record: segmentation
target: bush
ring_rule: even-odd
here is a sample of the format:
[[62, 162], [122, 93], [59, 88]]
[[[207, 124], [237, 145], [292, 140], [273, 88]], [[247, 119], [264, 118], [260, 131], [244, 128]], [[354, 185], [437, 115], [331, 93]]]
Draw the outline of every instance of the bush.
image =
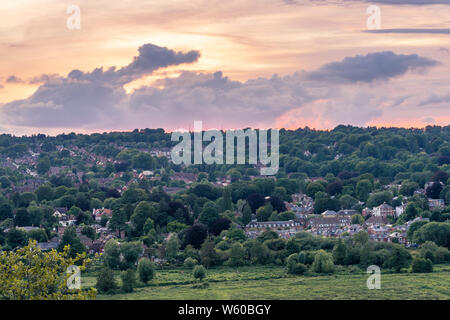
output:
[[201, 281], [205, 278], [206, 274], [206, 269], [201, 265], [196, 265], [193, 270], [193, 274], [194, 278], [199, 280]]
[[147, 258], [144, 258], [139, 261], [138, 266], [138, 271], [139, 277], [142, 282], [146, 284], [154, 278], [155, 272], [155, 268], [152, 262]]
[[415, 273], [429, 273], [433, 272], [433, 264], [431, 260], [429, 259], [425, 259], [420, 257], [416, 257], [413, 259], [412, 266], [412, 272]]
[[109, 294], [114, 293], [118, 286], [116, 281], [114, 277], [114, 271], [106, 267], [103, 267], [100, 272], [97, 278], [97, 282], [95, 286], [100, 293], [104, 293]]
[[121, 275], [122, 282], [122, 286], [121, 288], [123, 292], [128, 293], [133, 292], [133, 290], [136, 285], [136, 273], [134, 269], [131, 268], [127, 270], [122, 272]]
[[291, 274], [299, 275], [303, 275], [307, 270], [307, 266], [304, 264], [300, 263], [296, 263], [293, 267], [291, 271]]
[[189, 268], [187, 269], [192, 269], [194, 266], [198, 264], [198, 261], [197, 260], [190, 257], [187, 257], [184, 261], [184, 267]]
[[290, 255], [289, 256], [286, 261], [287, 272], [291, 274], [294, 274], [295, 265], [298, 263], [298, 254], [295, 253]]
[[333, 258], [332, 254], [328, 253], [327, 252], [323, 250], [319, 250], [316, 254], [314, 260], [314, 261], [311, 267], [313, 272], [320, 273], [332, 273], [334, 270], [334, 265]]

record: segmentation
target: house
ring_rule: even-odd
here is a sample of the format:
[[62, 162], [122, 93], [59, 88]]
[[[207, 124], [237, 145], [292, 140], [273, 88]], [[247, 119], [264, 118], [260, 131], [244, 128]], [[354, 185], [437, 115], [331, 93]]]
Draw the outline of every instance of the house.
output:
[[281, 238], [287, 239], [295, 235], [295, 234], [303, 229], [302, 225], [298, 222], [291, 220], [287, 221], [271, 221], [261, 222], [253, 221], [246, 225], [244, 229], [246, 235], [250, 238], [255, 238], [264, 232], [264, 231], [269, 230], [276, 232]]
[[382, 216], [373, 216], [371, 217], [365, 221], [365, 223], [367, 226], [382, 225], [387, 225], [389, 222], [386, 217]]
[[57, 249], [60, 241], [58, 237], [55, 237], [51, 239], [47, 242], [41, 242], [37, 243], [37, 246], [43, 251], [47, 251], [55, 249]]
[[367, 207], [362, 210], [362, 215], [363, 217], [372, 216], [373, 212], [373, 210], [369, 208], [368, 209]]
[[144, 170], [143, 172], [139, 174], [138, 178], [142, 180], [142, 179], [153, 176], [154, 172], [149, 170]]
[[66, 219], [62, 218], [64, 219], [59, 220], [59, 225], [63, 227], [67, 227], [71, 226], [76, 225], [76, 220], [74, 216], [69, 216], [71, 217], [66, 216], [64, 216], [68, 218]]
[[359, 211], [351, 209], [344, 209], [339, 211], [338, 210], [337, 215], [342, 216], [350, 216], [350, 217], [356, 214], [359, 214]]
[[351, 224], [346, 230], [347, 233], [351, 236], [352, 236], [364, 230], [363, 226], [362, 226], [358, 224]]
[[389, 242], [389, 238], [390, 232], [388, 228], [384, 226], [378, 225], [373, 225], [369, 227], [368, 227], [367, 231], [371, 240], [381, 242]]
[[445, 203], [443, 199], [433, 199], [429, 198], [428, 201], [428, 203], [430, 211], [442, 211], [445, 207]]
[[307, 223], [307, 227], [310, 228], [310, 232], [315, 234], [324, 236], [329, 237], [338, 236], [344, 232], [347, 227], [351, 225], [351, 218], [346, 216], [323, 216], [319, 217], [310, 218]]
[[99, 209], [93, 209], [93, 213], [92, 214], [95, 221], [100, 221], [104, 215], [109, 218], [113, 217], [112, 216], [112, 210], [103, 208]]
[[16, 228], [24, 231], [27, 232], [35, 230], [37, 230], [41, 229], [41, 228], [33, 226], [20, 226], [22, 227], [18, 227]]
[[400, 232], [396, 231], [390, 234], [389, 233], [389, 237], [388, 241], [391, 242], [397, 242], [404, 245], [407, 245], [408, 243], [406, 232]]
[[176, 194], [176, 193], [187, 189], [179, 187], [169, 187], [163, 186], [163, 189], [165, 193], [170, 194]]
[[386, 203], [384, 203], [379, 206], [374, 208], [373, 207], [373, 211], [372, 215], [375, 216], [379, 217], [396, 216], [396, 212], [394, 208], [388, 204]]
[[337, 216], [337, 213], [335, 211], [331, 210], [328, 210], [324, 211], [321, 215], [321, 216], [326, 217], [333, 217]]
[[398, 217], [404, 212], [406, 208], [406, 204], [402, 204], [401, 206], [396, 206], [395, 208], [397, 218]]
[[66, 215], [68, 211], [69, 210], [65, 207], [61, 207], [53, 209], [55, 210], [53, 214], [53, 216], [59, 219]]
[[187, 184], [190, 184], [196, 181], [198, 177], [198, 174], [192, 173], [179, 172], [175, 172], [170, 178], [172, 180], [179, 181], [183, 181]]

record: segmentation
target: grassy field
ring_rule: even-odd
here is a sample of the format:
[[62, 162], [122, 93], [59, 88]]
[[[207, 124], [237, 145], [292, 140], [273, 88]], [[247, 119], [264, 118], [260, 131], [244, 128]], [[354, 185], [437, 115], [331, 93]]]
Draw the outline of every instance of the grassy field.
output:
[[[152, 283], [147, 286], [140, 286], [130, 294], [99, 295], [97, 299], [141, 300], [174, 299], [178, 300], [189, 299], [281, 299], [446, 299], [450, 299], [450, 265], [445, 265], [435, 266], [435, 270], [432, 274], [390, 273], [381, 275], [381, 290], [368, 290], [366, 284], [368, 275], [364, 273], [358, 274], [339, 274], [324, 276], [293, 276], [287, 275], [284, 269], [279, 267], [243, 267], [238, 269], [226, 268], [208, 269], [207, 278], [208, 286], [204, 288], [196, 288], [190, 271], [185, 269], [167, 270], [160, 270]], [[89, 274], [83, 278], [83, 286], [89, 286], [95, 285], [95, 274]]]

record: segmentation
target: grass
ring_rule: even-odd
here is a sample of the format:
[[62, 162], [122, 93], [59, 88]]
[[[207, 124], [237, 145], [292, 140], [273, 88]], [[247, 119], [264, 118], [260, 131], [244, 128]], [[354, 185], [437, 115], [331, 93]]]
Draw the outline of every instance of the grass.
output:
[[[133, 293], [108, 295], [99, 295], [97, 299], [132, 300], [147, 300], [172, 299], [177, 300], [190, 299], [194, 300], [213, 299], [235, 300], [248, 299], [252, 300], [261, 299], [265, 300], [304, 299], [403, 299], [446, 299], [450, 299], [450, 265], [435, 266], [435, 272], [430, 274], [394, 273], [381, 273], [381, 290], [367, 290], [366, 282], [369, 275], [362, 272], [357, 274], [338, 274], [319, 276], [295, 276], [287, 275], [284, 268], [278, 267], [242, 267], [237, 269], [222, 267], [208, 270], [206, 280], [209, 286], [196, 286], [190, 271], [186, 269], [159, 270], [154, 280], [147, 286], [142, 285], [135, 289]], [[83, 286], [89, 287], [95, 285], [95, 274], [87, 274], [83, 279]]]

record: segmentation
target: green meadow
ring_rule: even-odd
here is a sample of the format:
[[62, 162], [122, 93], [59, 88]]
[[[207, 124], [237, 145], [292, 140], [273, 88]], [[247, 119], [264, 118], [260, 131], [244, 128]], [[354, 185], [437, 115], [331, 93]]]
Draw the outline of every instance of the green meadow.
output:
[[[196, 282], [188, 269], [179, 269], [159, 270], [153, 280], [148, 285], [138, 284], [132, 293], [120, 293], [109, 295], [98, 295], [96, 299], [133, 300], [147, 300], [170, 299], [180, 300], [187, 299], [231, 299], [235, 300], [248, 299], [278, 300], [289, 299], [311, 300], [332, 299], [359, 299], [363, 300], [380, 299], [392, 299], [396, 300], [413, 299], [427, 300], [432, 299], [450, 299], [450, 265], [437, 265], [433, 273], [427, 274], [415, 274], [405, 271], [401, 273], [389, 273], [381, 271], [381, 289], [368, 290], [366, 283], [369, 275], [363, 272], [351, 273], [342, 270], [336, 274], [316, 276], [294, 276], [286, 274], [285, 269], [280, 267], [267, 267], [213, 268], [208, 270], [206, 279], [200, 284]], [[94, 273], [84, 275], [82, 282], [84, 287], [94, 286], [96, 281]], [[117, 281], [120, 286], [120, 278], [117, 273]]]

